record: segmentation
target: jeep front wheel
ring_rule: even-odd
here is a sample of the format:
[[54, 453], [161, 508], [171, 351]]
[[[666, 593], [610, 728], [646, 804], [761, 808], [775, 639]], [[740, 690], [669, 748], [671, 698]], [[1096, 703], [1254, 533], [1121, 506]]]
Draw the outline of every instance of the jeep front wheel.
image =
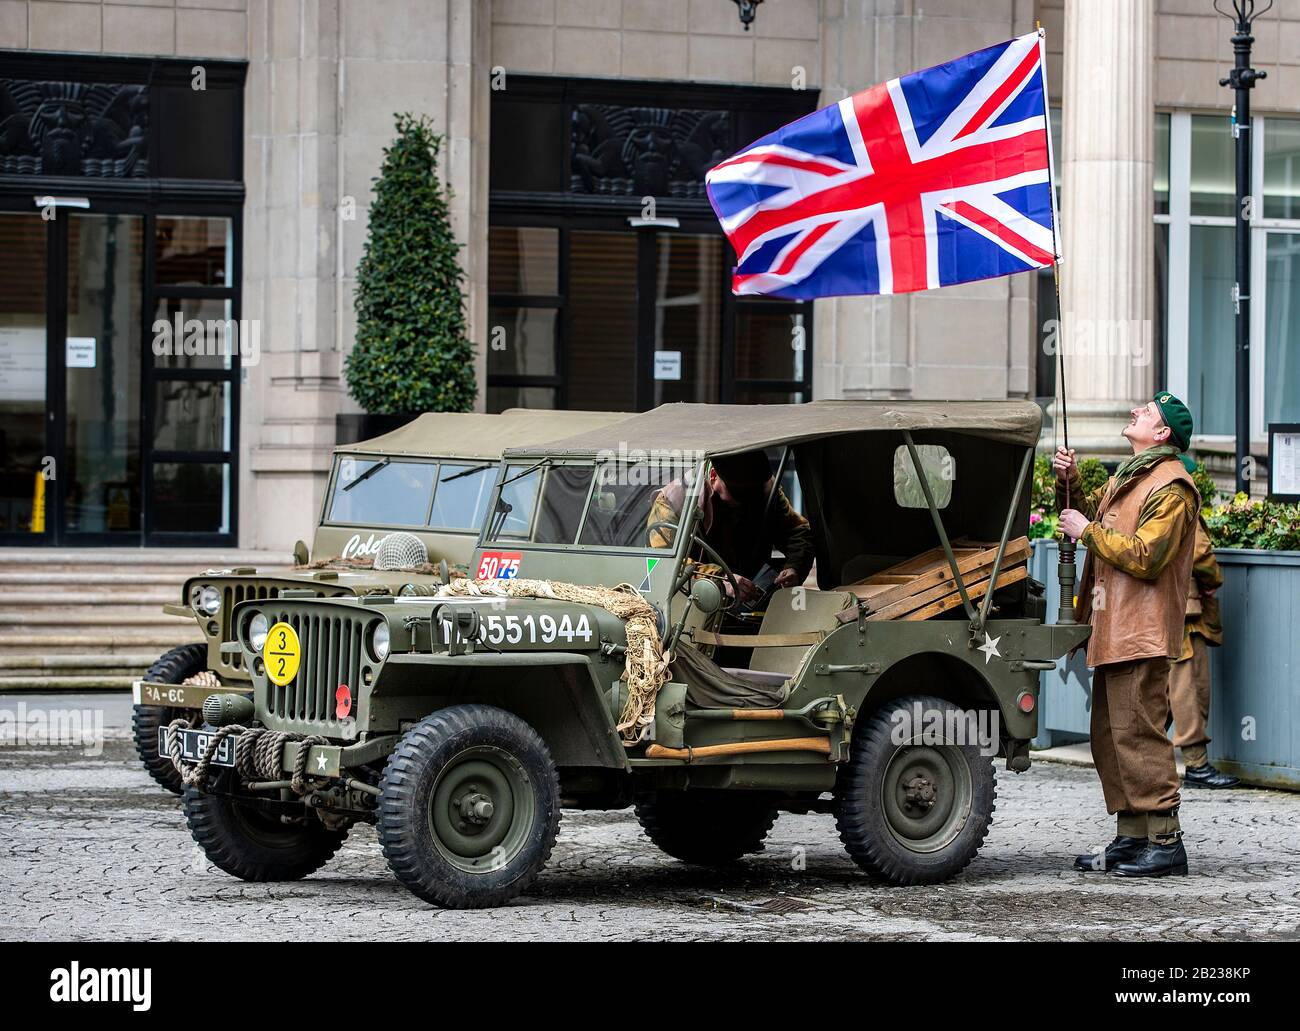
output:
[[546, 863], [556, 840], [560, 815], [558, 775], [546, 745], [533, 728], [513, 714], [489, 705], [465, 704], [439, 710], [410, 729], [391, 755], [380, 784], [377, 833], [385, 856], [396, 877], [418, 897], [447, 909], [499, 907], [527, 889]]
[[740, 791], [675, 790], [648, 792], [638, 796], [635, 803], [635, 814], [645, 834], [661, 851], [684, 862], [708, 866], [729, 864], [748, 854], [759, 852], [778, 815], [767, 796]]
[[210, 795], [191, 787], [184, 790], [182, 805], [192, 837], [202, 849], [210, 862], [227, 873], [247, 881], [284, 881], [300, 879], [322, 867], [340, 848], [347, 835], [347, 830], [329, 830], [312, 814], [297, 823], [287, 824], [276, 814], [224, 796]]
[[[174, 719], [185, 714], [185, 710], [147, 705], [134, 705], [132, 717], [133, 740], [139, 758], [148, 773], [160, 786], [177, 795], [183, 792], [183, 784], [169, 757], [161, 756], [158, 749], [159, 728], [167, 726]], [[207, 670], [207, 644], [197, 643], [173, 648], [158, 658], [144, 675], [145, 682], [172, 684], [182, 684], [187, 678]]]
[[[995, 806], [995, 777], [990, 756], [981, 754], [979, 743], [950, 740], [946, 735], [959, 724], [946, 714], [963, 712], [959, 706], [937, 697], [907, 696], [889, 703], [859, 722], [854, 732], [849, 760], [839, 769], [834, 801], [837, 826], [846, 850], [855, 863], [870, 874], [892, 885], [928, 884], [947, 880], [961, 871], [976, 855], [987, 833]], [[926, 714], [922, 727], [909, 727], [917, 711]]]

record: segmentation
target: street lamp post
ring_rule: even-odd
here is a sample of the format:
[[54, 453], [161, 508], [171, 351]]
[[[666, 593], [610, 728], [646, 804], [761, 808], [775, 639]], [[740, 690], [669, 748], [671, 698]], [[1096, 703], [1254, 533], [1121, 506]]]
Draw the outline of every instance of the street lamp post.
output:
[[1220, 5], [1227, 0], [1214, 0], [1214, 10], [1235, 23], [1233, 35], [1234, 66], [1227, 77], [1219, 83], [1235, 91], [1233, 130], [1236, 164], [1236, 280], [1233, 287], [1233, 297], [1236, 316], [1236, 491], [1249, 492], [1247, 459], [1249, 454], [1250, 430], [1250, 294], [1251, 288], [1250, 249], [1252, 141], [1250, 109], [1250, 92], [1257, 81], [1266, 78], [1266, 72], [1250, 68], [1251, 50], [1254, 39], [1251, 30], [1254, 19], [1271, 8], [1273, 0], [1257, 11], [1255, 0], [1231, 0], [1231, 14]]

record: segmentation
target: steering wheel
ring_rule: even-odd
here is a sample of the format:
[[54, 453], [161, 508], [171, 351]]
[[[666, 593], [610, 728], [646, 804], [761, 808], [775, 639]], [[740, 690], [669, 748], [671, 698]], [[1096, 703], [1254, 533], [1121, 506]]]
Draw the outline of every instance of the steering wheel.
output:
[[[735, 575], [716, 550], [699, 536], [692, 533], [692, 545], [698, 547], [715, 563], [720, 567], [722, 577], [731, 585], [731, 592], [725, 608], [729, 609], [740, 603], [741, 592]], [[650, 523], [647, 527], [647, 538], [657, 529], [667, 529], [672, 531], [675, 537], [680, 528], [679, 524], [664, 519]], [[688, 568], [674, 588], [674, 593], [679, 592], [689, 594], [686, 585], [692, 577]]]

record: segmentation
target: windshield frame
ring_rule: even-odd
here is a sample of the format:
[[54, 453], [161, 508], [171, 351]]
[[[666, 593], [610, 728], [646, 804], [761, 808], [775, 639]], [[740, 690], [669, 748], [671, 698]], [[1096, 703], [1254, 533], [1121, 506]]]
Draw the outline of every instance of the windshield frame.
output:
[[[498, 459], [451, 458], [429, 455], [385, 455], [336, 451], [333, 455], [317, 525], [318, 527], [361, 528], [380, 530], [400, 530], [418, 533], [448, 534], [477, 539], [481, 532], [483, 519], [478, 526], [456, 528], [430, 525], [428, 521], [432, 514], [438, 489], [442, 482], [442, 467], [447, 466], [482, 466], [482, 474], [489, 477], [493, 469], [501, 464]], [[371, 463], [387, 462], [391, 464], [434, 465], [433, 489], [430, 493], [423, 523], [371, 522], [337, 520], [328, 518], [338, 489], [338, 478], [342, 461], [349, 459]], [[490, 493], [487, 512], [490, 513], [495, 493]]]

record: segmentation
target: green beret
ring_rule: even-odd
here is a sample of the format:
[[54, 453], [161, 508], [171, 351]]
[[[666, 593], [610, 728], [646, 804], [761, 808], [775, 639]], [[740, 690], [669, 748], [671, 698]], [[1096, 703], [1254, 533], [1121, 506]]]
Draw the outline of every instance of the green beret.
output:
[[1188, 408], [1183, 401], [1167, 391], [1158, 391], [1153, 399], [1159, 409], [1163, 422], [1172, 430], [1171, 443], [1184, 452], [1190, 444], [1193, 432], [1193, 418]]

